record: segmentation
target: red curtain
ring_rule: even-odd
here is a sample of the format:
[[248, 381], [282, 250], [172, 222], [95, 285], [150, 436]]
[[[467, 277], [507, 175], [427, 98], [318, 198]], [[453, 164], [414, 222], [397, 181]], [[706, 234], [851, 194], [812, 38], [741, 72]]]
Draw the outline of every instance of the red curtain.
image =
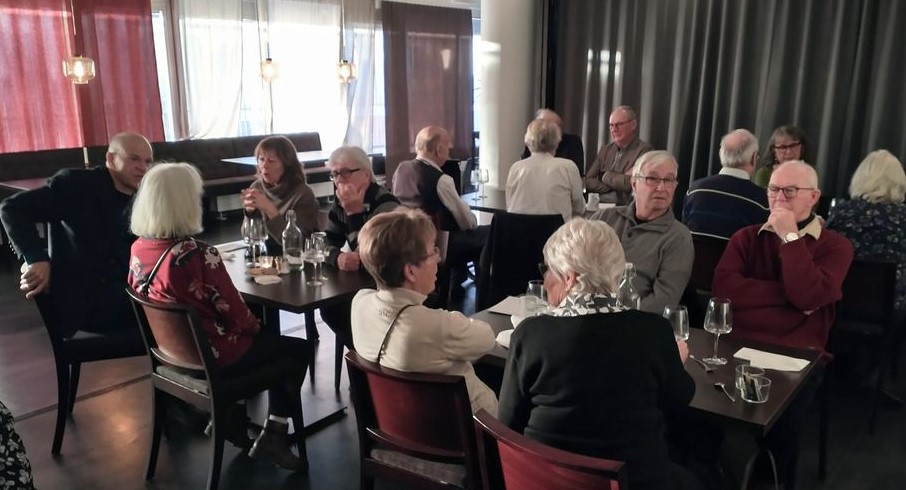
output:
[[[73, 37], [68, 0], [0, 0], [0, 72], [0, 84], [6, 92], [0, 99], [0, 153], [106, 144], [111, 136], [122, 131], [136, 131], [155, 141], [163, 140], [163, 127], [152, 32], [150, 0], [119, 1], [115, 0], [74, 0], [77, 36]], [[62, 75], [62, 61], [75, 52], [95, 59], [98, 76], [86, 85], [74, 85]]]

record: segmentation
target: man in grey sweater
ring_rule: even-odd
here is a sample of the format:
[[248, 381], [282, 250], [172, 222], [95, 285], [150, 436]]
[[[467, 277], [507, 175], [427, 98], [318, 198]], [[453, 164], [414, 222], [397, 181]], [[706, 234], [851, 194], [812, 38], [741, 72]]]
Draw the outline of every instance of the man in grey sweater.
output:
[[672, 204], [677, 182], [678, 165], [674, 156], [667, 151], [653, 151], [641, 155], [633, 166], [631, 182], [634, 198], [630, 204], [600, 211], [594, 214], [591, 219], [599, 219], [609, 224], [620, 238], [627, 260], [635, 265], [637, 273], [634, 284], [641, 297], [641, 310], [653, 313], [661, 314], [665, 305], [678, 304], [690, 277], [694, 256], [694, 248], [689, 230], [672, 215]]

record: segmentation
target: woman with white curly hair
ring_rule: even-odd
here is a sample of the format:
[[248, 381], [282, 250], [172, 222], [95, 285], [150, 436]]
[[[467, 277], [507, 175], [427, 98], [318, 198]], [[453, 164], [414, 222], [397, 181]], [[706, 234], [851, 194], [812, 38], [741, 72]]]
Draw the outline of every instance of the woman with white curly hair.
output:
[[689, 352], [685, 342], [675, 340], [669, 322], [657, 315], [619, 306], [615, 295], [625, 260], [620, 241], [610, 226], [602, 222], [574, 218], [557, 230], [543, 248], [544, 264], [540, 264], [551, 309], [544, 315], [529, 318], [522, 322], [512, 336], [499, 402], [498, 416], [503, 423], [533, 439], [554, 447], [581, 454], [627, 462], [630, 487], [636, 489], [676, 489], [701, 488], [693, 473], [669, 460], [663, 407], [688, 405], [696, 387], [682, 366]]

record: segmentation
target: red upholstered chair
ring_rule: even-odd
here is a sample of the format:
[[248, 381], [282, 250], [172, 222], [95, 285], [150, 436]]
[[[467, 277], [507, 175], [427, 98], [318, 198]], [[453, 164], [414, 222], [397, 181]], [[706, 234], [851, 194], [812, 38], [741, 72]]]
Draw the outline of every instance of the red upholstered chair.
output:
[[480, 488], [479, 466], [469, 399], [464, 378], [460, 376], [400, 372], [366, 360], [354, 352], [348, 352], [346, 356], [353, 405], [355, 410], [359, 439], [361, 489], [372, 489], [376, 478], [391, 480], [406, 488], [429, 489]]
[[627, 473], [623, 462], [584, 456], [551, 447], [530, 439], [504, 425], [483, 409], [475, 415], [475, 425], [481, 462], [483, 489], [538, 490], [555, 488], [627, 490]]

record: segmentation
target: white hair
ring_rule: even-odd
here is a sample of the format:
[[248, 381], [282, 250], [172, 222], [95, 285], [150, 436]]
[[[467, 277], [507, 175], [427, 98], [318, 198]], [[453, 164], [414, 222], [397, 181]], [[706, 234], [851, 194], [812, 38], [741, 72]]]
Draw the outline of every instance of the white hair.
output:
[[562, 131], [558, 125], [545, 119], [534, 119], [528, 125], [524, 138], [524, 142], [526, 146], [531, 152], [536, 153], [541, 152], [554, 154], [562, 138]]
[[149, 238], [182, 238], [195, 235], [203, 231], [201, 198], [203, 191], [203, 183], [197, 168], [187, 163], [161, 163], [153, 166], [144, 176], [135, 197], [132, 208], [130, 229], [134, 235]]
[[719, 157], [722, 166], [730, 168], [741, 168], [751, 161], [753, 156], [758, 150], [758, 140], [750, 131], [743, 129], [738, 129], [729, 133], [723, 137], [720, 144]]
[[543, 249], [543, 254], [545, 262], [553, 273], [562, 279], [570, 271], [577, 273], [577, 281], [571, 292], [582, 294], [591, 293], [611, 294], [616, 292], [620, 278], [625, 267], [625, 255], [619, 239], [611, 227], [602, 221], [592, 220], [577, 217], [572, 219], [557, 229], [547, 241]]
[[641, 176], [643, 171], [646, 166], [657, 164], [663, 161], [670, 161], [674, 167], [674, 173], [678, 174], [678, 164], [675, 157], [670, 152], [660, 150], [647, 152], [638, 157], [634, 164], [632, 173], [633, 177], [637, 177]]
[[852, 177], [849, 188], [849, 193], [852, 198], [859, 198], [871, 202], [887, 202], [902, 203], [906, 194], [906, 173], [901, 162], [887, 150], [877, 150], [868, 154], [858, 167]]
[[819, 190], [818, 177], [815, 168], [802, 160], [790, 160], [781, 163], [777, 168], [785, 167], [786, 168], [797, 168], [807, 173], [808, 184], [817, 190]]
[[336, 162], [343, 161], [353, 163], [358, 168], [366, 171], [373, 180], [374, 175], [370, 159], [362, 148], [355, 146], [340, 146], [331, 153], [326, 164], [328, 168], [332, 167]]

